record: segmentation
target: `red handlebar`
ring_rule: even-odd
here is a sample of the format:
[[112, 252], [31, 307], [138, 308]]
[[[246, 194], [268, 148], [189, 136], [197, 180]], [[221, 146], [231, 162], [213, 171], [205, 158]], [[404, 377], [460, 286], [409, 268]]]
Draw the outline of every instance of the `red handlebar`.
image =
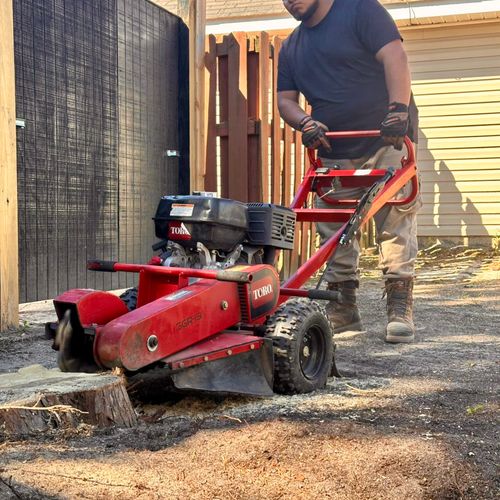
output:
[[326, 132], [325, 135], [332, 138], [351, 138], [372, 137], [376, 137], [380, 136], [380, 130], [364, 130], [360, 131], [346, 131]]
[[[348, 131], [326, 132], [325, 135], [330, 138], [336, 138], [340, 139], [351, 138], [378, 137], [381, 135], [380, 130], [366, 130], [364, 131]], [[407, 151], [407, 157], [402, 156], [401, 165], [403, 168], [411, 165], [415, 166], [416, 161], [415, 156], [415, 152], [413, 143], [409, 137], [405, 135], [404, 141]], [[417, 196], [419, 189], [418, 178], [415, 174], [411, 179], [412, 187], [412, 191], [410, 195], [403, 199], [397, 199], [387, 202], [391, 205], [404, 205], [411, 202]], [[312, 168], [315, 169], [321, 166], [316, 156], [316, 150], [308, 148], [307, 151]]]
[[[380, 130], [366, 130], [362, 131], [349, 131], [327, 132], [325, 133], [326, 137], [339, 139], [352, 138], [380, 137], [381, 133]], [[413, 143], [409, 137], [405, 135], [404, 142], [407, 149], [408, 155], [405, 159], [403, 165], [407, 163], [415, 163], [415, 155]], [[312, 166], [317, 167], [316, 153], [314, 149], [307, 148], [308, 156]]]

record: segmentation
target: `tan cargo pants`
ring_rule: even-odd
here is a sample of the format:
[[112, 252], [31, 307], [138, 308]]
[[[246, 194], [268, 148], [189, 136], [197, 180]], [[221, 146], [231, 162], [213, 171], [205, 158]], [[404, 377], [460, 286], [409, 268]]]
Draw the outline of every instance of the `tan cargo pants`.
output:
[[[379, 267], [385, 278], [406, 278], [413, 277], [415, 260], [418, 248], [416, 215], [422, 204], [420, 193], [408, 206], [385, 206], [374, 216], [379, 254]], [[338, 246], [328, 265], [324, 278], [329, 283], [351, 280], [357, 280], [359, 276], [358, 264], [360, 251], [359, 240], [354, 240], [351, 244], [344, 246]], [[378, 150], [373, 156], [356, 159], [322, 159], [323, 166], [328, 168], [337, 165], [343, 170], [360, 169], [386, 168], [390, 166], [399, 168], [404, 151], [397, 151], [391, 146], [385, 146]], [[324, 201], [327, 197], [331, 199], [359, 199], [364, 192], [365, 188], [343, 188], [338, 181], [332, 187], [333, 191], [325, 195], [325, 191], [317, 194], [314, 205], [318, 208], [332, 208], [333, 206]], [[321, 237], [322, 242], [336, 232], [343, 224], [339, 223], [322, 223], [317, 223], [317, 229]], [[411, 191], [411, 184], [407, 184], [395, 197], [400, 198], [408, 196]]]

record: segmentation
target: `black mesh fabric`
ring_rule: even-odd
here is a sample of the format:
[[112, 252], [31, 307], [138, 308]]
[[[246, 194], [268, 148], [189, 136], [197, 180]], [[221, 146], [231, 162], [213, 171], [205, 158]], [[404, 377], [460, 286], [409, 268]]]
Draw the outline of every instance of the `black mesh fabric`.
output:
[[136, 284], [137, 275], [86, 272], [86, 260], [92, 258], [138, 262], [147, 261], [151, 254], [151, 245], [155, 240], [152, 218], [161, 195], [179, 193], [179, 170], [187, 161], [187, 157], [167, 157], [166, 150], [180, 150], [187, 139], [187, 122], [180, 126], [179, 116], [187, 114], [184, 88], [179, 92], [179, 82], [187, 86], [185, 75], [179, 79], [179, 61], [183, 61], [187, 52], [187, 40], [179, 38], [180, 20], [166, 11], [145, 0], [14, 0], [14, 19], [16, 82], [16, 116], [26, 120], [26, 127], [17, 132], [19, 221], [20, 302], [51, 298], [68, 288], [85, 287], [104, 289], [120, 288]]

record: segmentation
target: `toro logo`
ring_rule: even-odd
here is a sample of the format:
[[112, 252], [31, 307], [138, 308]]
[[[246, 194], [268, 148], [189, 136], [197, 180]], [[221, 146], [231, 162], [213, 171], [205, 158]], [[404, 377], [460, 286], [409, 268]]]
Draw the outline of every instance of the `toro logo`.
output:
[[266, 296], [267, 295], [272, 294], [273, 290], [271, 285], [269, 284], [270, 285], [265, 285], [261, 287], [256, 290], [253, 290], [253, 298], [254, 300], [258, 300], [258, 299]]
[[252, 307], [256, 308], [264, 304], [269, 301], [274, 294], [274, 290], [273, 288], [272, 281], [269, 277], [264, 279], [260, 280], [253, 284], [251, 291]]
[[181, 222], [173, 222], [169, 224], [168, 238], [174, 240], [191, 240], [191, 235], [185, 225]]

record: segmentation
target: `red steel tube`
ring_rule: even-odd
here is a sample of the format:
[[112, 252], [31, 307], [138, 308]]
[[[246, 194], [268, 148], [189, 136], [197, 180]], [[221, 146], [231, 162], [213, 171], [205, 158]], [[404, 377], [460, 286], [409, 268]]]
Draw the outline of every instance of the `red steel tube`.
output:
[[[153, 265], [134, 264], [113, 262], [106, 262], [105, 265], [112, 268], [112, 272], [130, 272], [139, 273], [143, 271], [159, 274], [206, 279], [212, 279], [222, 281], [232, 281], [240, 283], [247, 283], [252, 281], [253, 277], [251, 273], [226, 270], [217, 271], [187, 268], [168, 267]], [[99, 261], [92, 261], [92, 265], [88, 269], [97, 271], [102, 270], [110, 271], [111, 269], [98, 269]]]

